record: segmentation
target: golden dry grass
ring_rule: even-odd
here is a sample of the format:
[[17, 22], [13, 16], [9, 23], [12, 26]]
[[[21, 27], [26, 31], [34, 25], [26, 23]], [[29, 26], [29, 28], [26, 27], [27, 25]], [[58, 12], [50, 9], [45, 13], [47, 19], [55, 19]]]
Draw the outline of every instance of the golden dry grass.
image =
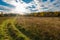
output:
[[[5, 25], [5, 24], [8, 25], [10, 23], [10, 21], [13, 23], [14, 26], [14, 29], [13, 26], [11, 27], [12, 33], [9, 30], [7, 30], [8, 31], [8, 34], [9, 32], [11, 33], [9, 34], [11, 36], [11, 34], [15, 33], [15, 35], [16, 35], [16, 33], [18, 34], [18, 36], [15, 36], [14, 35], [12, 36], [13, 39], [13, 36], [14, 36], [14, 39], [17, 38], [19, 40], [20, 39], [20, 37], [18, 37], [19, 35], [22, 35], [20, 33], [18, 34], [18, 32], [21, 32], [21, 33], [30, 39], [32, 40], [60, 40], [60, 18], [59, 17], [31, 17], [31, 16], [30, 17], [27, 17], [27, 16], [18, 16], [18, 17], [16, 17], [17, 19], [14, 21], [14, 20], [12, 20], [14, 17], [2, 17], [0, 18], [0, 23], [2, 23], [3, 22], [4, 24], [1, 25]], [[13, 31], [16, 28], [19, 31], [15, 33], [16, 30], [15, 31]], [[3, 21], [5, 21], [9, 19], [9, 22], [8, 21], [5, 23]], [[4, 28], [6, 28], [6, 26], [3, 26]], [[6, 32], [2, 30], [3, 32]], [[10, 18], [12, 19], [10, 20]], [[9, 26], [7, 26], [7, 27], [9, 27]], [[9, 29], [9, 28], [7, 28], [7, 29]], [[2, 33], [0, 32], [0, 33]], [[11, 25], [10, 25], [11, 26]], [[2, 28], [2, 27], [1, 27]], [[23, 39], [23, 38], [22, 39]]]
[[3, 16], [5, 17], [0, 17], [0, 24], [2, 24], [2, 22], [8, 19], [13, 18], [15, 17], [7, 17]]
[[[27, 33], [29, 37], [31, 37], [33, 40], [60, 40], [60, 18], [58, 17], [28, 17], [22, 16], [24, 17], [18, 17], [16, 21], [18, 22], [16, 23], [25, 29], [25, 30], [31, 32], [29, 34]], [[35, 37], [36, 36], [38, 37]], [[35, 38], [36, 38], [37, 39], [35, 39]], [[40, 39], [38, 39], [38, 38], [39, 38]]]

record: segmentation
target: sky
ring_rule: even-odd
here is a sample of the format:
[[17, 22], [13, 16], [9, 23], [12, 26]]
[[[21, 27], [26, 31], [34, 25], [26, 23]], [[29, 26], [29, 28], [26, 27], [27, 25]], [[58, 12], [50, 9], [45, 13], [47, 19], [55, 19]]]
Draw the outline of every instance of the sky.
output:
[[56, 11], [60, 11], [60, 1], [58, 0], [0, 0], [0, 11], [8, 12], [17, 13], [23, 14], [28, 13], [37, 12], [50, 11], [54, 11], [52, 12]]

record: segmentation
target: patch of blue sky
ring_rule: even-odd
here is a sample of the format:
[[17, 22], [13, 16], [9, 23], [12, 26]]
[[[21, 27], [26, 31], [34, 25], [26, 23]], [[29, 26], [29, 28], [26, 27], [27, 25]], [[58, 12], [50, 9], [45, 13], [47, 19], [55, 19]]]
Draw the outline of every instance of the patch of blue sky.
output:
[[60, 7], [60, 4], [58, 4], [54, 6], [59, 7]]
[[57, 3], [52, 4], [57, 7], [60, 7], [60, 3], [57, 2]]
[[57, 3], [53, 3], [53, 5], [57, 5]]
[[[42, 2], [47, 2], [49, 0], [42, 0]], [[56, 1], [54, 0], [50, 0], [50, 2]]]
[[50, 0], [50, 2], [56, 1], [54, 0]]
[[26, 7], [29, 9], [29, 8], [32, 9], [37, 7], [34, 5]]
[[42, 2], [46, 2], [48, 0], [42, 0]]
[[22, 0], [23, 2], [28, 3], [32, 2], [34, 0]]
[[14, 7], [16, 7], [12, 5], [5, 2], [1, 0], [0, 1], [0, 5], [1, 5], [13, 8]]

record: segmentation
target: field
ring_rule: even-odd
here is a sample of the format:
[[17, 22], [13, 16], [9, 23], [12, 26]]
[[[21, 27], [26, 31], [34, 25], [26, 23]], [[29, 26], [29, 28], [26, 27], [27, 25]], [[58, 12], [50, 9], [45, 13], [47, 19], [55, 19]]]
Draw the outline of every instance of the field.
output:
[[[25, 29], [25, 31], [22, 31], [22, 32], [33, 40], [60, 40], [60, 18], [58, 17], [18, 17], [17, 20], [17, 24], [20, 25], [20, 27], [23, 26], [21, 27]], [[19, 30], [19, 26], [17, 27]]]
[[4, 21], [8, 19], [12, 18], [14, 17], [0, 17], [0, 24]]
[[4, 18], [0, 17], [0, 40], [60, 40], [60, 18], [58, 17], [34, 17], [28, 16], [30, 17], [24, 16], [19, 16], [15, 17], [2, 17]]

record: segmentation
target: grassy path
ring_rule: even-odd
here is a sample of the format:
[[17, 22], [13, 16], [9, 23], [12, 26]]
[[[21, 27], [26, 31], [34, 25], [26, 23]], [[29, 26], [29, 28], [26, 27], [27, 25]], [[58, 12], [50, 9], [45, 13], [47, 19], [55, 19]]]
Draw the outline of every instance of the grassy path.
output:
[[13, 40], [11, 36], [9, 35], [8, 30], [6, 25], [7, 25], [9, 20], [14, 18], [10, 18], [5, 20], [4, 20], [0, 26], [0, 40]]
[[17, 18], [12, 18], [14, 19], [9, 19], [3, 22], [0, 26], [0, 40], [30, 40], [30, 38], [29, 38], [17, 29], [14, 24], [16, 19]]
[[0, 24], [3, 24], [1, 23], [8, 19], [15, 18], [13, 17], [0, 17]]

